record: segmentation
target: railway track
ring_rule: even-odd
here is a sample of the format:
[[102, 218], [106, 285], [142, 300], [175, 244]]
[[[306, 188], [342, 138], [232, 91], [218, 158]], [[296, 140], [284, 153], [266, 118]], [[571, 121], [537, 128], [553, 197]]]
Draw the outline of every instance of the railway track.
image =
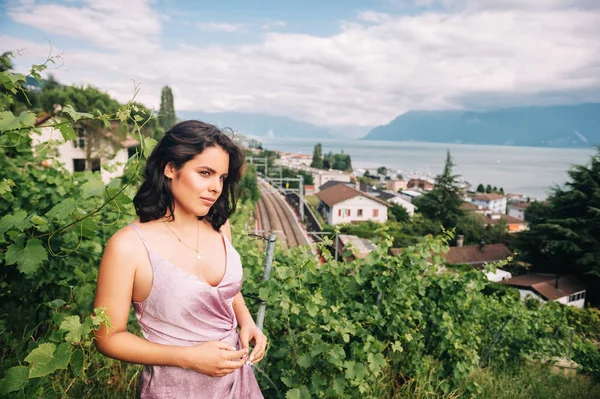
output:
[[282, 198], [272, 187], [264, 182], [259, 182], [261, 190], [261, 197], [258, 203], [258, 212], [263, 231], [276, 231], [280, 240], [290, 248], [302, 245], [307, 244], [306, 240], [295, 218]]

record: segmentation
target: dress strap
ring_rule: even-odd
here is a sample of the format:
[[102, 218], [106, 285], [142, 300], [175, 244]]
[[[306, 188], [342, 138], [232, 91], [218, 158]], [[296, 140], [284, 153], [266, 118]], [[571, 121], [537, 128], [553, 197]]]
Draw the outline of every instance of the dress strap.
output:
[[135, 224], [131, 223], [127, 226], [130, 226], [136, 230], [148, 252], [150, 252], [150, 248], [143, 235], [140, 229]]

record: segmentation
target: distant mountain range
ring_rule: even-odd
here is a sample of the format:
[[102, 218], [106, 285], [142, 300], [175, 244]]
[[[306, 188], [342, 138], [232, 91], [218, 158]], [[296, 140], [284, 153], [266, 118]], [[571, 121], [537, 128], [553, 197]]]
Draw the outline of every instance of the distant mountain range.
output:
[[485, 112], [459, 111], [410, 111], [399, 116], [388, 124], [373, 129], [363, 138], [369, 140], [413, 141], [451, 143], [554, 147], [587, 147], [600, 144], [600, 104], [595, 103], [567, 106], [531, 107], [510, 108]]
[[[294, 138], [334, 138], [336, 135], [333, 129], [295, 120], [287, 117], [245, 113], [232, 112], [206, 113], [198, 111], [177, 111], [178, 118], [183, 119], [198, 119], [215, 125], [221, 128], [230, 128], [243, 134], [260, 137]], [[365, 130], [362, 135], [367, 132]]]

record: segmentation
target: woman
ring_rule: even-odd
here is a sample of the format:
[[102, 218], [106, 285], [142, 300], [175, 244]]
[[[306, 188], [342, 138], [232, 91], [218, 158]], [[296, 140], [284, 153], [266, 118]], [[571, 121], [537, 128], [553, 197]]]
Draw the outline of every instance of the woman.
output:
[[[96, 346], [105, 356], [142, 365], [138, 396], [144, 398], [263, 398], [250, 365], [262, 360], [266, 346], [266, 338], [254, 323], [241, 295], [242, 269], [239, 256], [231, 244], [231, 234], [228, 218], [235, 209], [235, 187], [241, 176], [245, 155], [232, 140], [214, 126], [197, 121], [186, 121], [172, 127], [159, 142], [148, 159], [145, 170], [145, 179], [133, 201], [139, 219], [115, 233], [108, 243], [99, 270], [95, 307], [103, 306], [111, 319], [111, 328], [102, 328], [96, 332]], [[131, 302], [145, 338], [139, 337], [126, 331]], [[255, 346], [249, 354], [249, 342]]]

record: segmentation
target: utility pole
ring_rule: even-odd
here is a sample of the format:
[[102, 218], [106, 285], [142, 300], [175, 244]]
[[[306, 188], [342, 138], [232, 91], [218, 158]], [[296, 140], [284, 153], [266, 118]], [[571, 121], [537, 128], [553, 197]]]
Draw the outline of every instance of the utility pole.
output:
[[302, 175], [298, 175], [296, 176], [300, 179], [299, 182], [299, 214], [301, 223], [304, 223], [304, 201], [303, 197], [304, 195], [304, 191], [303, 176]]

